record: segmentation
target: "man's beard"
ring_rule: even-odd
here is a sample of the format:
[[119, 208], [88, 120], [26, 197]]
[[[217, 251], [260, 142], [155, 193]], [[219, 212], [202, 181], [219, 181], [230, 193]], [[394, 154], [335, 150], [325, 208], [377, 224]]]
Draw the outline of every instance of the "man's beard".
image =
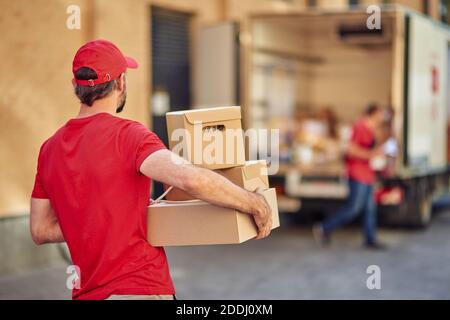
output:
[[126, 103], [126, 100], [127, 96], [126, 91], [124, 91], [121, 97], [120, 103], [119, 104], [117, 108], [116, 109], [116, 113], [118, 113], [122, 112]]

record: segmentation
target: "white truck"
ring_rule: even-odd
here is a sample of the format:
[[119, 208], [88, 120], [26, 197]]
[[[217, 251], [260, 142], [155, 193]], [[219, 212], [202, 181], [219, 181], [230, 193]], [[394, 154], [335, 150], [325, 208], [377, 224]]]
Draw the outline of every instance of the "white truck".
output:
[[[349, 125], [360, 116], [367, 105], [372, 102], [392, 107], [395, 112], [393, 133], [398, 145], [394, 174], [387, 178], [380, 179], [378, 190], [394, 190], [402, 194], [393, 201], [379, 200], [380, 216], [395, 224], [425, 227], [430, 222], [432, 200], [449, 187], [449, 159], [447, 150], [450, 103], [450, 30], [448, 26], [400, 6], [383, 6], [380, 11], [366, 11], [366, 7], [342, 10], [315, 10], [260, 14], [250, 16], [238, 26], [233, 24], [205, 28], [201, 33], [199, 54], [205, 53], [209, 42], [202, 42], [202, 32], [206, 39], [228, 44], [227, 50], [217, 52], [222, 62], [219, 67], [228, 71], [217, 74], [214, 59], [205, 65], [200, 65], [200, 70], [196, 85], [199, 89], [217, 85], [222, 94], [217, 101], [210, 95], [203, 101], [200, 95], [199, 104], [242, 104], [245, 128], [266, 127], [273, 119], [291, 119], [298, 109], [303, 107], [311, 111], [327, 106], [345, 124]], [[302, 207], [325, 207], [327, 203], [344, 200], [347, 193], [345, 178], [344, 162], [339, 158], [333, 162], [306, 166], [289, 160], [282, 164], [279, 173], [271, 178], [287, 198], [302, 200]], [[378, 29], [373, 19], [378, 18], [380, 23]], [[223, 96], [223, 92], [231, 92], [228, 98]]]

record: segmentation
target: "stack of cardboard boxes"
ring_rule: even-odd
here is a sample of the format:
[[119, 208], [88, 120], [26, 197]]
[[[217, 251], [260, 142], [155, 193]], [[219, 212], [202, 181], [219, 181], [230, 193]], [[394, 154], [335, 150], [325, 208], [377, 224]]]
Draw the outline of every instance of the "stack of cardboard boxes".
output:
[[[279, 221], [276, 194], [274, 189], [269, 188], [266, 161], [245, 161], [244, 141], [242, 132], [240, 107], [222, 107], [216, 108], [169, 112], [166, 116], [170, 149], [196, 165], [213, 170], [227, 178], [234, 183], [249, 191], [261, 190], [272, 210], [273, 229], [279, 226]], [[252, 216], [232, 209], [220, 207], [193, 198], [182, 190], [174, 188], [166, 196], [166, 200], [155, 203], [149, 207], [148, 222], [148, 241], [155, 246], [169, 246], [241, 243], [255, 237], [258, 231]]]

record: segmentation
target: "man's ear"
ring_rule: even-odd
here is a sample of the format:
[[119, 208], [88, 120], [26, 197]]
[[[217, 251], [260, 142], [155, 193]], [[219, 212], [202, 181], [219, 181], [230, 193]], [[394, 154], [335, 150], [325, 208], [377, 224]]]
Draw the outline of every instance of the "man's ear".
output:
[[77, 85], [75, 80], [73, 77], [72, 82], [73, 88], [75, 89]]
[[117, 80], [117, 90], [122, 91], [123, 91], [125, 87], [125, 83], [126, 79], [125, 77], [125, 73], [122, 73], [120, 77]]

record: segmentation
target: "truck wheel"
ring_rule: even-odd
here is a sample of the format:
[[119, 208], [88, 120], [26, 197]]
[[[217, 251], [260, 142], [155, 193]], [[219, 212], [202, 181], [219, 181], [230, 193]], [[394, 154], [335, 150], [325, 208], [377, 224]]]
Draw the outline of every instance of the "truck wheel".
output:
[[409, 223], [412, 227], [419, 228], [425, 228], [429, 226], [431, 220], [432, 212], [432, 202], [430, 196], [424, 196], [417, 200], [419, 201], [414, 201], [410, 207], [409, 215], [410, 219], [410, 223]]

